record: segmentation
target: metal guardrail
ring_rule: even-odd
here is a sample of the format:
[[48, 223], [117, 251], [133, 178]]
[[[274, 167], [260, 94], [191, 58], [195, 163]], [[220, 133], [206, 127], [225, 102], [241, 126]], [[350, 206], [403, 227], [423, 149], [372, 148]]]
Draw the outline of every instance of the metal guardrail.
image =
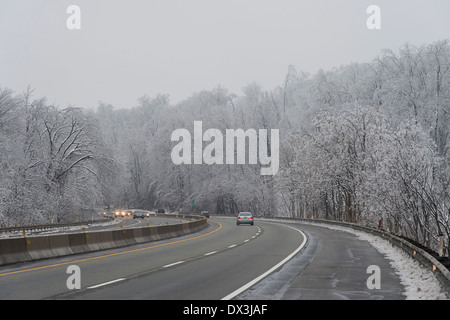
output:
[[103, 219], [78, 222], [68, 223], [50, 224], [30, 225], [0, 228], [0, 233], [6, 233], [26, 231], [38, 231], [54, 229], [59, 228], [66, 228], [76, 226], [86, 225], [90, 225], [96, 223], [100, 223], [109, 222], [115, 218], [109, 217]]

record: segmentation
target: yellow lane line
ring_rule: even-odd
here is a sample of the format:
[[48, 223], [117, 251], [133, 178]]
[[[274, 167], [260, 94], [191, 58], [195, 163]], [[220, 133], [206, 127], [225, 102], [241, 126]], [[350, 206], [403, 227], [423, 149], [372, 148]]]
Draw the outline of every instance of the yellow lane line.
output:
[[151, 249], [155, 248], [184, 242], [200, 238], [214, 233], [218, 231], [222, 228], [221, 224], [215, 221], [219, 226], [219, 227], [205, 234], [204, 234], [190, 238], [165, 243], [147, 247], [136, 249], [120, 252], [109, 254], [88, 258], [71, 261], [33, 268], [14, 271], [1, 274], [0, 273], [0, 277], [15, 274], [32, 271], [54, 267], [70, 264], [73, 264], [81, 262], [104, 258], [125, 254], [137, 252]]

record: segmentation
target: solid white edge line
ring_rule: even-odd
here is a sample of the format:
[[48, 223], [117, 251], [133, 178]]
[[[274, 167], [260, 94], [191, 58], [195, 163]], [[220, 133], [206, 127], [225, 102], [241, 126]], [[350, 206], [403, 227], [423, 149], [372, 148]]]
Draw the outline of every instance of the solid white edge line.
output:
[[179, 261], [174, 263], [173, 263], [163, 266], [163, 268], [167, 268], [172, 266], [180, 264], [186, 262], [184, 261]]
[[93, 289], [104, 286], [117, 282], [121, 281], [126, 280], [125, 278], [122, 278], [118, 279], [107, 282], [92, 286], [86, 288], [89, 289]]
[[255, 284], [270, 274], [283, 265], [296, 255], [305, 245], [307, 241], [307, 237], [306, 236], [301, 230], [294, 228], [290, 226], [284, 225], [285, 226], [292, 229], [297, 231], [302, 234], [304, 240], [303, 241], [298, 248], [293, 251], [293, 252], [280, 262], [270, 269], [264, 273], [233, 292], [222, 298], [221, 300], [230, 300], [244, 291], [248, 289]]

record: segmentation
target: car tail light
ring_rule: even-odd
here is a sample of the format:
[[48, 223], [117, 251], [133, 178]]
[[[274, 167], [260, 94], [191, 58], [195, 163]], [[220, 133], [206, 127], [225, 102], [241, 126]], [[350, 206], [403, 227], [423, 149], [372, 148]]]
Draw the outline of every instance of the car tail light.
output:
[[238, 217], [238, 220], [241, 220], [241, 217]]
[[250, 217], [250, 220], [253, 220], [253, 217]]

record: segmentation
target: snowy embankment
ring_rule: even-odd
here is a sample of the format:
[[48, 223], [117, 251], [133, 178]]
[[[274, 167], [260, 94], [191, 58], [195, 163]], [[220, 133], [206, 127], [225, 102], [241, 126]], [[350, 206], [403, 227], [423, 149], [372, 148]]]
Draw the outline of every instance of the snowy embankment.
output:
[[[388, 259], [396, 274], [399, 276], [401, 283], [404, 287], [404, 294], [407, 300], [448, 300], [450, 297], [440, 283], [429, 269], [425, 268], [418, 262], [409, 256], [401, 249], [392, 244], [387, 240], [371, 234], [345, 227], [307, 222], [300, 222], [302, 223], [347, 232], [354, 234], [361, 240], [368, 241], [371, 245]], [[290, 222], [285, 220], [277, 220], [284, 223]], [[299, 223], [297, 220], [295, 223]]]

